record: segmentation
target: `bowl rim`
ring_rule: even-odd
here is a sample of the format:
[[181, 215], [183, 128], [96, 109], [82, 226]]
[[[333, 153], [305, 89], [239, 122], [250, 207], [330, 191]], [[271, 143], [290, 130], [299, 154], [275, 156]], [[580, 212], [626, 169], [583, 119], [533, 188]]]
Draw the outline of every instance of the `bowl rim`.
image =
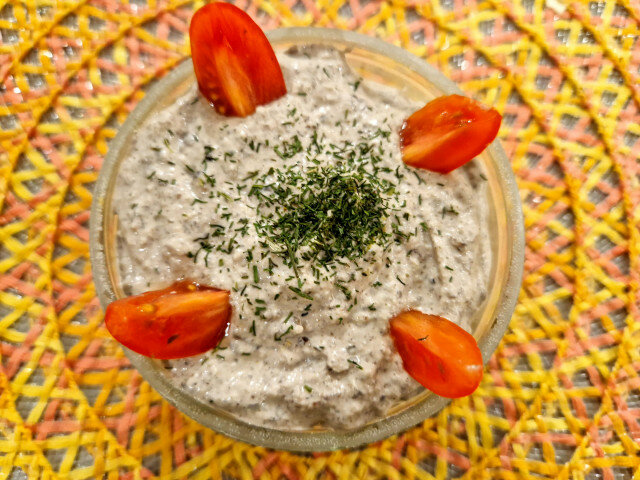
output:
[[[358, 447], [378, 441], [408, 429], [436, 413], [449, 403], [449, 399], [431, 395], [398, 413], [349, 431], [286, 431], [253, 425], [220, 412], [212, 413], [205, 405], [174, 385], [161, 373], [152, 360], [121, 346], [132, 364], [149, 384], [178, 409], [201, 424], [234, 439], [264, 447], [298, 452], [325, 451]], [[189, 57], [152, 87], [128, 117], [109, 146], [94, 189], [90, 218], [90, 256], [94, 283], [103, 310], [115, 297], [106, 264], [106, 256], [102, 243], [106, 196], [122, 150], [126, 146], [129, 134], [146, 116], [171, 87], [176, 87], [194, 71]], [[485, 365], [491, 356], [505, 333], [515, 308], [522, 280], [524, 261], [524, 225], [521, 203], [515, 177], [506, 154], [496, 139], [488, 148], [497, 173], [506, 206], [507, 227], [513, 240], [513, 246], [506, 273], [507, 277], [493, 324], [479, 342]], [[390, 58], [427, 80], [445, 94], [463, 94], [457, 85], [425, 61], [403, 49], [376, 38], [349, 31], [328, 28], [306, 27], [290, 27], [265, 32], [270, 42], [330, 42], [363, 49]]]

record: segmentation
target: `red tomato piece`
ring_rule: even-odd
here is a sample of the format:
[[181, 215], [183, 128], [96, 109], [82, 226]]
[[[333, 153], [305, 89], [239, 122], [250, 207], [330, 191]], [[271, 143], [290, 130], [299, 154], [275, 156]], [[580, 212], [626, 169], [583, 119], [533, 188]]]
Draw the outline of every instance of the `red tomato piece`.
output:
[[448, 173], [470, 161], [484, 150], [495, 138], [499, 130], [502, 118], [495, 109], [486, 107], [472, 99], [458, 95], [449, 95], [434, 99], [421, 109], [412, 114], [405, 122], [400, 132], [400, 136], [403, 160], [407, 165], [442, 173]]
[[253, 113], [258, 105], [266, 104], [286, 94], [286, 88], [282, 72], [270, 43], [260, 28], [247, 13], [228, 3], [216, 2], [203, 6], [194, 14], [190, 24], [190, 40], [193, 63], [200, 91], [215, 107], [218, 112], [224, 115], [245, 117]]
[[426, 388], [443, 397], [457, 398], [469, 395], [479, 386], [483, 373], [483, 362], [481, 352], [473, 336], [457, 325], [443, 317], [425, 314], [416, 310], [409, 310], [396, 316], [390, 320], [390, 333], [408, 374]]
[[231, 316], [231, 306], [229, 300], [230, 291], [204, 286], [187, 280], [177, 282], [167, 288], [117, 300], [111, 303], [106, 309], [105, 322], [107, 328], [114, 338], [129, 349], [146, 356], [161, 359], [183, 358], [203, 353], [218, 345], [224, 336]]

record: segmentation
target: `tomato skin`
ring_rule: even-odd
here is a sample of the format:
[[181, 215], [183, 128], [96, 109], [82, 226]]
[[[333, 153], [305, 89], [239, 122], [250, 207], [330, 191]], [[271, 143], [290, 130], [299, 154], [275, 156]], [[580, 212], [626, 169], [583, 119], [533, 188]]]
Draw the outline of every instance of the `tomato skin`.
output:
[[190, 42], [194, 68], [200, 91], [215, 107], [218, 112], [224, 115], [245, 117], [255, 112], [256, 106], [268, 103], [286, 94], [286, 88], [282, 72], [270, 43], [260, 28], [247, 13], [231, 4], [218, 2], [205, 5], [194, 13], [190, 25]]
[[108, 305], [105, 314], [105, 325], [114, 338], [129, 349], [146, 356], [159, 359], [183, 358], [206, 352], [217, 345], [224, 336], [231, 317], [230, 292], [184, 280], [175, 283], [167, 288], [117, 300]]
[[457, 325], [443, 317], [425, 314], [416, 310], [410, 310], [401, 313], [390, 320], [390, 334], [402, 359], [404, 367], [408, 374], [426, 388], [443, 397], [457, 398], [469, 395], [479, 386], [483, 373], [482, 354], [473, 336]]
[[496, 137], [500, 127], [502, 117], [495, 109], [486, 107], [470, 98], [458, 95], [449, 95], [436, 98], [410, 116], [405, 122], [400, 132], [400, 136], [403, 160], [407, 165], [446, 174], [467, 163], [483, 151]]

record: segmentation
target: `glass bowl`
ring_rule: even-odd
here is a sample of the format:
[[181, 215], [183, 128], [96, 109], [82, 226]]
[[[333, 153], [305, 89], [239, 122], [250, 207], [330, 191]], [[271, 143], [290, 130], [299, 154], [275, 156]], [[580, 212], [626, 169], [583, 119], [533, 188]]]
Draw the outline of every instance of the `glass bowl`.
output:
[[[127, 356], [140, 373], [159, 393], [180, 410], [203, 425], [235, 439], [265, 447], [295, 451], [322, 451], [356, 447], [383, 439], [413, 426], [442, 409], [450, 401], [426, 391], [396, 406], [384, 417], [357, 428], [342, 430], [283, 430], [255, 426], [192, 396], [170, 380], [161, 362], [137, 354], [123, 347]], [[473, 333], [478, 342], [486, 364], [502, 337], [513, 313], [521, 284], [524, 256], [524, 237], [521, 204], [514, 176], [507, 157], [496, 140], [479, 158], [484, 165], [489, 185], [491, 247], [493, 255], [488, 297], [473, 320]], [[94, 193], [90, 225], [90, 252], [95, 285], [103, 308], [124, 294], [119, 282], [114, 248], [117, 229], [117, 219], [111, 208], [111, 199], [120, 162], [127, 154], [129, 141], [136, 129], [147, 117], [175, 100], [195, 81], [191, 60], [186, 60], [150, 89], [146, 96], [129, 116], [110, 145]], [[329, 45], [344, 52], [349, 65], [364, 78], [392, 86], [401, 94], [425, 103], [435, 97], [445, 94], [461, 93], [457, 86], [428, 64], [404, 50], [377, 39], [347, 31], [317, 28], [287, 28], [268, 32], [267, 36], [277, 52], [293, 45], [318, 44]]]

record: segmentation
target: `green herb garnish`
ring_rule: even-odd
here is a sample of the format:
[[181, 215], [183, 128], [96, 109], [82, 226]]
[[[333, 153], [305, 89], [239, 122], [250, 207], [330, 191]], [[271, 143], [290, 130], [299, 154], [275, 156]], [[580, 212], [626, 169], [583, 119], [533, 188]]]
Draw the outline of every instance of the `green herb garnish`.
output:
[[347, 361], [357, 367], [358, 369], [363, 370], [363, 368], [360, 364], [353, 360], [349, 359]]
[[278, 335], [279, 334], [274, 334], [274, 339], [275, 341], [279, 341], [293, 329], [293, 325], [290, 325], [282, 334]]

